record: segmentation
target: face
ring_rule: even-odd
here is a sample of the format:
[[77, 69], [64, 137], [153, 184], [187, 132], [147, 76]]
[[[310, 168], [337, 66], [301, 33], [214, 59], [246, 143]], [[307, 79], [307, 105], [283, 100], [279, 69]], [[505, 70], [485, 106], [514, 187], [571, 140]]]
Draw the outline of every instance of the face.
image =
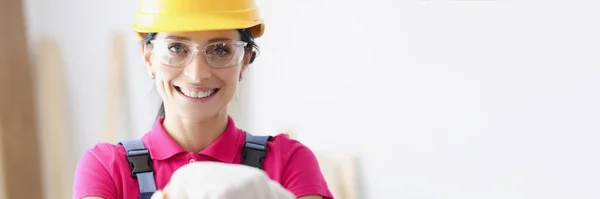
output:
[[150, 46], [144, 46], [144, 59], [149, 71], [154, 76], [155, 83], [164, 103], [166, 117], [178, 117], [185, 120], [201, 122], [214, 117], [227, 115], [227, 106], [235, 94], [241, 75], [248, 64], [251, 53], [244, 50], [245, 43], [240, 41], [240, 35], [237, 30], [221, 31], [184, 32], [172, 33], [158, 33]]

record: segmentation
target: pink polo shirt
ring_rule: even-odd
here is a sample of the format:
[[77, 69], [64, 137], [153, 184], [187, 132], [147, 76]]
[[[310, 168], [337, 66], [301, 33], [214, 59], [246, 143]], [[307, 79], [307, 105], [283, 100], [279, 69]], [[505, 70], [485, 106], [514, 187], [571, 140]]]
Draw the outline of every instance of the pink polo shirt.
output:
[[[137, 180], [131, 176], [131, 172], [124, 148], [120, 145], [104, 143], [100, 143], [87, 150], [78, 163], [75, 174], [73, 199], [78, 199], [91, 196], [101, 197], [107, 199], [137, 199], [139, 195], [139, 189]], [[164, 118], [160, 118], [149, 132], [142, 137], [143, 142], [148, 149], [153, 160], [153, 168], [155, 172], [155, 180], [157, 189], [162, 189], [168, 182], [175, 170], [193, 161], [215, 161], [241, 164], [241, 153], [245, 139], [244, 131], [236, 127], [232, 119], [230, 118], [226, 129], [218, 139], [205, 149], [198, 153], [187, 152], [170, 137], [162, 126]], [[320, 195], [324, 198], [333, 198], [321, 172], [315, 156], [312, 151], [298, 141], [290, 139], [287, 135], [282, 134], [273, 137], [267, 144], [268, 151], [263, 164], [263, 168], [270, 178], [278, 182], [298, 197], [310, 195]]]

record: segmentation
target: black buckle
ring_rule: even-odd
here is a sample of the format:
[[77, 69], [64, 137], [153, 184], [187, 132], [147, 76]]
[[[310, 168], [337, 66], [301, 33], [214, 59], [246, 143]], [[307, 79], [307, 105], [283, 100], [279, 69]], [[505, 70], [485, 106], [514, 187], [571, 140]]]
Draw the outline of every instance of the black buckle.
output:
[[141, 154], [139, 155], [130, 155], [127, 157], [130, 167], [132, 171], [132, 176], [136, 178], [136, 174], [141, 173], [147, 172], [151, 172], [153, 171], [152, 167], [152, 163], [149, 154]]
[[249, 142], [247, 142], [244, 148], [242, 155], [243, 159], [242, 162], [243, 164], [257, 168], [262, 169], [262, 165], [266, 155], [266, 149], [265, 151], [266, 146], [259, 145]]

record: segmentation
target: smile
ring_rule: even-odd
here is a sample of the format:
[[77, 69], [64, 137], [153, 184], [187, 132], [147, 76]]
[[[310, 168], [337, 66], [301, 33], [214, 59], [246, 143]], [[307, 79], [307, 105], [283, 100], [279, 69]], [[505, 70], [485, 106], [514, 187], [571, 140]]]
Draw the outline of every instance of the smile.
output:
[[200, 89], [202, 90], [194, 89], [189, 89], [183, 88], [176, 86], [174, 86], [177, 91], [181, 94], [187, 97], [195, 99], [203, 99], [211, 97], [215, 95], [220, 90], [219, 88], [207, 89]]

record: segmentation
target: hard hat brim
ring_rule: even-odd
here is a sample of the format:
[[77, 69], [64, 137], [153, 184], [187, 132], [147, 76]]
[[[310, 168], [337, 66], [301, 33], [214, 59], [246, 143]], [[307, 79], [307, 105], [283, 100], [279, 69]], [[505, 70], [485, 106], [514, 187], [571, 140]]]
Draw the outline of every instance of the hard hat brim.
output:
[[207, 31], [218, 30], [229, 30], [250, 28], [252, 34], [254, 38], [258, 38], [262, 36], [264, 32], [264, 24], [262, 20], [257, 20], [253, 21], [243, 20], [243, 16], [238, 18], [216, 13], [211, 14], [207, 14], [188, 16], [177, 15], [177, 16], [146, 14], [138, 14], [136, 17], [136, 22], [133, 28], [138, 34], [139, 37], [143, 38], [146, 33], [171, 32]]

